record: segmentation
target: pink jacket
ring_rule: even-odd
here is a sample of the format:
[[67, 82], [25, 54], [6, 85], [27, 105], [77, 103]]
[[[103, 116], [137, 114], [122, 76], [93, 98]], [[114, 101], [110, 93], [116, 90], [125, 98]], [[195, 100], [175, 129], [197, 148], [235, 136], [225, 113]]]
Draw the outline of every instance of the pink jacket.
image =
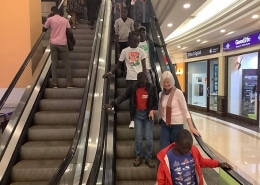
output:
[[[157, 158], [159, 159], [160, 163], [158, 169], [157, 175], [157, 179], [158, 185], [172, 185], [172, 180], [169, 166], [167, 165], [169, 162], [167, 157], [165, 158], [166, 155], [168, 151], [175, 147], [175, 143], [173, 143], [163, 149], [157, 154]], [[203, 185], [203, 178], [201, 168], [213, 168], [218, 167], [218, 161], [211, 159], [204, 158], [200, 153], [197, 147], [196, 146], [192, 146], [191, 153], [194, 159], [195, 163], [195, 171], [198, 183], [198, 185]]]

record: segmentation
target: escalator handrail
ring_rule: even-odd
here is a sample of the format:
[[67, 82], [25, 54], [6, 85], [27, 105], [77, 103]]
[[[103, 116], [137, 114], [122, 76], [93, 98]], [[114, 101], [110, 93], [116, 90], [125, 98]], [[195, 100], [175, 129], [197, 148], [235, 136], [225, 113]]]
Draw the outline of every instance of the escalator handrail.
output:
[[16, 74], [14, 78], [5, 92], [0, 101], [0, 110], [2, 109], [6, 101], [13, 90], [18, 81], [23, 73], [25, 69], [29, 63], [36, 50], [42, 41], [42, 40], [45, 35], [45, 33], [41, 33], [41, 34], [35, 44], [26, 58], [24, 62]]
[[[161, 31], [160, 26], [156, 17], [155, 11], [153, 7], [151, 5], [153, 13], [155, 16], [153, 17], [155, 22], [155, 25], [157, 29], [161, 43], [163, 43], [164, 45], [163, 49], [169, 65], [171, 73], [173, 74], [176, 83], [178, 84], [175, 84], [177, 88], [181, 89], [180, 85], [179, 84], [174, 65], [172, 63], [165, 45], [164, 39]], [[216, 159], [219, 161], [223, 161], [218, 157], [209, 149], [209, 148], [202, 139], [202, 138], [194, 134], [193, 134], [200, 146], [203, 150], [210, 158]], [[245, 185], [251, 185], [251, 183], [249, 182], [243, 177], [235, 171], [231, 169], [230, 170], [222, 169], [227, 173], [239, 183]], [[193, 120], [191, 115], [190, 115], [193, 126], [196, 128], [196, 126]]]

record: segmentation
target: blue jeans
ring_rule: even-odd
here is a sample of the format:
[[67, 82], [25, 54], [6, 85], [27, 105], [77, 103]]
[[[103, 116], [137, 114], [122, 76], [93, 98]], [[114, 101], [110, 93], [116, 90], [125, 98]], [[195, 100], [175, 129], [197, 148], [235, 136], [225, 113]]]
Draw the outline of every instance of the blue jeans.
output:
[[168, 126], [166, 124], [162, 119], [161, 121], [161, 125], [160, 142], [160, 149], [163, 149], [164, 148], [173, 142], [175, 142], [177, 137], [178, 132], [183, 129], [183, 124], [176, 125], [172, 125]]
[[136, 156], [142, 156], [142, 146], [143, 130], [144, 128], [144, 132], [146, 141], [146, 146], [145, 159], [148, 159], [152, 158], [153, 144], [153, 133], [154, 121], [152, 120], [148, 120], [147, 111], [145, 110], [136, 110], [135, 119], [134, 117], [135, 129], [135, 150]]

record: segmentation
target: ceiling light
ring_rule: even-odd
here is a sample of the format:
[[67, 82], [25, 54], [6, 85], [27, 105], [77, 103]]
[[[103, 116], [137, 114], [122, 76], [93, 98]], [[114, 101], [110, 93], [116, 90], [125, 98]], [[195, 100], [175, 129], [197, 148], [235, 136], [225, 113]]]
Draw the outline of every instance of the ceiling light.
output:
[[166, 25], [169, 27], [172, 27], [173, 25], [174, 24], [170, 23]]
[[181, 48], [181, 46], [177, 46], [177, 48]]
[[188, 9], [186, 8], [190, 8], [190, 4], [188, 3], [187, 3], [183, 5], [183, 8]]
[[171, 40], [179, 36], [188, 32], [192, 29], [206, 21], [210, 20], [228, 7], [234, 3], [237, 3], [237, 0], [221, 0], [223, 1], [217, 0], [210, 0], [212, 1], [208, 1], [203, 9], [197, 13], [191, 14], [195, 17], [186, 23], [181, 26], [180, 26], [165, 39], [167, 41]]
[[188, 47], [183, 47], [180, 49], [186, 49]]
[[209, 41], [204, 41], [202, 42], [200, 43], [202, 44], [207, 43]]
[[234, 33], [234, 31], [232, 31], [228, 33], [225, 35], [229, 35]]
[[254, 19], [255, 19], [259, 17], [260, 16], [256, 14], [251, 17]]
[[219, 31], [222, 33], [224, 33], [226, 31], [223, 29]]
[[195, 41], [199, 42], [202, 40], [198, 39]]

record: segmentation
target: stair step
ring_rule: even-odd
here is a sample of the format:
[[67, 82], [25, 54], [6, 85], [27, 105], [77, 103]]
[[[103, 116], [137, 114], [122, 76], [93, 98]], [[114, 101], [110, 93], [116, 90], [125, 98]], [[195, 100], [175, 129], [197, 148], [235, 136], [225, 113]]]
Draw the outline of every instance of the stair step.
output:
[[[88, 69], [72, 69], [71, 72], [72, 78], [86, 78], [88, 74]], [[60, 78], [66, 78], [66, 71], [63, 67], [62, 69], [57, 69], [57, 76]]]
[[80, 111], [81, 106], [82, 102], [82, 100], [78, 99], [41, 99], [39, 105], [39, 110], [42, 111]]
[[52, 141], [50, 140], [57, 141], [71, 140], [75, 137], [74, 136], [76, 129], [76, 125], [33, 125], [33, 126], [29, 128], [27, 138], [31, 141]]
[[27, 142], [23, 145], [21, 146], [20, 157], [23, 160], [42, 160], [59, 159], [63, 159], [67, 155], [68, 151], [71, 146], [72, 142], [72, 140], [70, 141], [33, 141]]
[[142, 181], [134, 181], [128, 180], [130, 181], [116, 181], [116, 185], [155, 185], [156, 183], [156, 181], [154, 180], [148, 181], [150, 180]]
[[62, 111], [64, 112], [52, 111], [41, 111], [35, 113], [33, 121], [34, 121], [34, 124], [39, 125], [65, 125], [69, 124], [76, 125], [78, 122], [79, 112], [68, 112]]
[[156, 178], [157, 172], [157, 167], [156, 160], [154, 160], [152, 161], [156, 164], [155, 168], [150, 168], [144, 163], [144, 159], [140, 166], [136, 167], [133, 166], [134, 159], [117, 159], [116, 162], [116, 177], [117, 181], [122, 181], [120, 180], [127, 181], [133, 181], [137, 180], [139, 181], [146, 180], [144, 181], [150, 180], [148, 181], [154, 180], [155, 182]]
[[44, 98], [49, 99], [78, 99], [82, 99], [84, 91], [84, 88], [73, 88], [69, 89], [65, 88], [60, 88], [56, 89], [52, 88], [45, 88], [44, 93]]
[[[73, 84], [77, 87], [81, 88], [85, 88], [86, 82], [87, 81], [86, 78], [73, 78]], [[61, 88], [67, 88], [67, 82], [66, 78], [59, 78], [57, 79], [58, 87]], [[52, 79], [50, 77], [49, 82], [49, 87], [53, 87]]]
[[64, 160], [22, 160], [17, 163], [17, 164], [13, 166], [11, 176], [13, 182], [22, 181], [48, 181], [52, 176], [54, 174], [58, 167], [63, 161]]

